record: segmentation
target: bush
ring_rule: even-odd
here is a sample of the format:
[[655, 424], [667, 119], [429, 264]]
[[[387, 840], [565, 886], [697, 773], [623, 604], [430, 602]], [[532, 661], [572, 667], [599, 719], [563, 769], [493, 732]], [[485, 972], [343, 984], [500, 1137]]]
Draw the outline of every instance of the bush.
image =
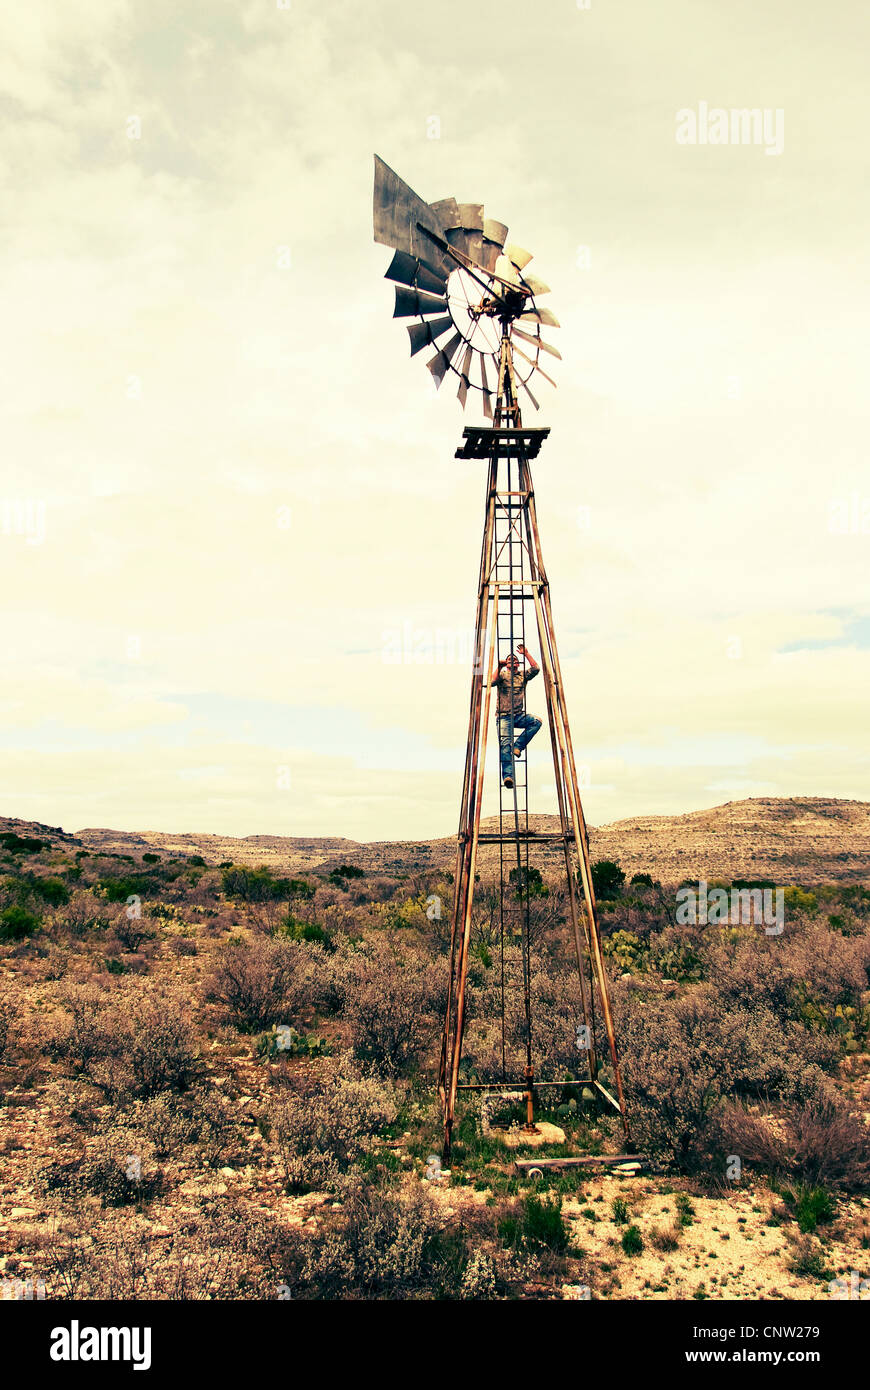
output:
[[160, 1172], [142, 1176], [130, 1162], [133, 1155], [119, 1157], [90, 1155], [68, 1163], [54, 1163], [41, 1171], [40, 1180], [46, 1191], [72, 1197], [94, 1196], [99, 1198], [104, 1206], [118, 1207], [152, 1200], [163, 1191], [164, 1185]]
[[408, 1191], [382, 1191], [369, 1187], [354, 1191], [326, 1233], [299, 1239], [287, 1283], [291, 1297], [331, 1299], [352, 1298], [391, 1300], [413, 1297], [421, 1288], [428, 1292], [444, 1278], [445, 1263], [439, 1249], [439, 1224], [429, 1196], [418, 1187]]
[[625, 881], [625, 874], [616, 861], [600, 860], [591, 865], [592, 880], [596, 899], [606, 900], [616, 898], [619, 894]]
[[127, 985], [118, 984], [109, 992], [88, 985], [69, 990], [63, 1003], [69, 1016], [66, 1025], [48, 1040], [47, 1051], [69, 1062], [75, 1071], [100, 1088], [111, 1100], [152, 1096], [164, 1090], [182, 1090], [189, 1086], [198, 1072], [192, 1027], [182, 1007], [170, 996], [138, 981]]
[[623, 1252], [627, 1255], [632, 1257], [641, 1254], [644, 1248], [644, 1244], [640, 1230], [636, 1225], [631, 1225], [622, 1233], [621, 1242]]
[[399, 1111], [398, 1100], [391, 1086], [366, 1075], [345, 1054], [309, 1089], [277, 1102], [269, 1114], [287, 1182], [294, 1188], [322, 1187], [333, 1191], [347, 1188], [347, 1177], [378, 1134], [395, 1119]]
[[40, 925], [41, 918], [36, 914], [17, 904], [12, 904], [0, 911], [0, 939], [11, 940], [22, 940], [31, 936], [36, 932]]
[[343, 1014], [348, 1026], [354, 1051], [360, 1058], [373, 1062], [381, 1072], [396, 1075], [412, 1071], [417, 1065], [426, 1046], [437, 1032], [439, 990], [444, 986], [439, 968], [406, 952], [400, 956], [387, 941], [378, 940], [359, 949], [343, 953], [335, 962], [335, 979], [341, 995]]
[[543, 1247], [557, 1253], [564, 1253], [568, 1247], [568, 1231], [561, 1213], [561, 1198], [555, 1197], [551, 1200], [531, 1195], [523, 1199], [523, 1230], [525, 1238], [530, 1246]]
[[22, 1010], [12, 986], [3, 982], [0, 986], [0, 1061], [7, 1060], [19, 1040], [22, 1017]]
[[73, 935], [80, 938], [84, 937], [89, 931], [105, 929], [109, 923], [109, 917], [104, 900], [90, 890], [75, 890], [59, 918], [60, 924]]
[[307, 1007], [316, 1007], [321, 989], [320, 981], [326, 973], [325, 956], [321, 948], [314, 944], [258, 938], [252, 943], [231, 943], [221, 950], [216, 968], [206, 984], [206, 997], [223, 1005], [229, 1020], [243, 1032], [259, 1031], [275, 1023], [287, 1022]]
[[627, 1204], [623, 1198], [617, 1198], [612, 1201], [611, 1208], [612, 1218], [615, 1224], [620, 1225], [627, 1224], [629, 1218], [629, 1214]]
[[196, 1146], [198, 1158], [208, 1166], [220, 1166], [239, 1155], [239, 1134], [230, 1103], [225, 1096], [214, 1090], [197, 1089], [181, 1095], [164, 1091], [145, 1101], [138, 1102], [134, 1119], [154, 1145], [154, 1150], [158, 1158], [175, 1157], [184, 1146]]
[[862, 1189], [870, 1182], [870, 1131], [837, 1097], [823, 1094], [780, 1109], [772, 1116], [749, 1112], [739, 1105], [726, 1106], [717, 1120], [717, 1143], [721, 1152], [738, 1154], [743, 1160], [782, 1180], [794, 1181], [809, 1188], [825, 1186], [836, 1189]]
[[5, 832], [0, 835], [0, 842], [7, 851], [14, 854], [37, 854], [47, 847], [45, 842], [39, 839], [30, 837], [22, 837], [13, 832]]
[[38, 878], [34, 877], [32, 884], [33, 891], [46, 902], [50, 905], [55, 907], [67, 904], [70, 899], [69, 889], [62, 879], [58, 877], [50, 877]]

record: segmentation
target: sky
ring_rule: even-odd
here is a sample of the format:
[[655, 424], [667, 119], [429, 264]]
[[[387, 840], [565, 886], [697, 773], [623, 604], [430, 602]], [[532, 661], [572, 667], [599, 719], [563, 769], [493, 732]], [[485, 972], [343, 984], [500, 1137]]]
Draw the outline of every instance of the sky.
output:
[[[586, 818], [595, 825], [638, 814], [679, 813], [749, 796], [870, 797], [870, 471], [867, 458], [868, 213], [866, 59], [870, 11], [856, 0], [828, 8], [802, 0], [622, 0], [444, 3], [429, 12], [396, 0], [155, 0], [145, 7], [126, 0], [29, 1], [0, 20], [0, 380], [2, 388], [0, 767], [3, 813], [65, 827], [389, 839], [449, 835], [457, 826], [486, 465], [454, 459], [465, 417], [450, 386], [439, 394], [392, 312], [388, 250], [371, 238], [372, 154], [377, 153], [424, 198], [481, 202], [530, 251], [560, 321], [557, 390], [541, 385], [539, 423], [552, 427], [533, 474]], [[710, 112], [765, 111], [777, 141], [713, 143]], [[544, 737], [530, 751], [530, 810], [556, 809]], [[543, 692], [530, 688], [529, 709], [543, 715]]]

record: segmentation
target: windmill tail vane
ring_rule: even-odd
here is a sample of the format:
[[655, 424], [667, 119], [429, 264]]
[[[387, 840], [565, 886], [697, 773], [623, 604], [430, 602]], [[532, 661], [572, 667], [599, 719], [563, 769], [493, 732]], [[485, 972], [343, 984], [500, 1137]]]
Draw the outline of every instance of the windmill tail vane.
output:
[[[542, 329], [559, 327], [554, 313], [537, 302], [549, 288], [527, 270], [532, 254], [507, 240], [508, 226], [484, 216], [483, 206], [447, 198], [428, 204], [375, 155], [374, 238], [395, 251], [385, 277], [395, 285], [394, 317], [415, 319], [408, 327], [412, 357], [429, 345], [435, 350], [426, 364], [438, 387], [454, 378], [463, 411], [470, 394], [478, 393], [487, 425], [466, 425], [456, 458], [486, 462], [487, 476], [465, 764], [456, 848], [446, 1008], [441, 1039], [439, 1085], [444, 1121], [443, 1160], [450, 1161], [459, 1095], [482, 1093], [525, 1097], [526, 1135], [540, 1133], [534, 1119], [543, 1095], [565, 1087], [564, 1038], [559, 1052], [561, 1079], [542, 1076], [542, 1062], [554, 1054], [552, 1028], [532, 989], [535, 951], [531, 885], [541, 876], [534, 862], [564, 869], [569, 934], [577, 975], [575, 1084], [586, 1097], [618, 1113], [628, 1148], [631, 1140], [578, 778], [539, 530], [531, 467], [550, 429], [523, 426], [521, 402], [540, 408], [529, 384], [536, 375], [555, 385], [541, 365], [541, 357], [561, 357], [556, 347], [543, 339]], [[476, 880], [483, 856], [498, 865], [498, 946], [493, 958], [501, 1002], [498, 1056], [464, 1055], [465, 1030], [476, 1004], [468, 982]], [[527, 747], [544, 724], [525, 709], [525, 684], [541, 673], [559, 819], [530, 814]], [[496, 718], [500, 767], [497, 814], [482, 818], [491, 709]], [[526, 649], [527, 632], [538, 640], [540, 665]]]

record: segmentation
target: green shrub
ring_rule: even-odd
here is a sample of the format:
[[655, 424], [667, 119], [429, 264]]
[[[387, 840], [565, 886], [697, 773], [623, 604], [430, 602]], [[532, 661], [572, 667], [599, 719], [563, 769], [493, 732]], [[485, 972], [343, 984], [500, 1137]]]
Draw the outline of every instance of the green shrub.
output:
[[596, 898], [603, 900], [617, 898], [625, 881], [625, 874], [616, 861], [601, 860], [591, 864], [591, 870], [594, 890]]
[[40, 917], [36, 914], [19, 905], [13, 904], [0, 911], [0, 939], [11, 940], [21, 940], [31, 936], [36, 932], [40, 925]]
[[52, 906], [62, 906], [68, 904], [70, 900], [70, 893], [68, 887], [60, 877], [47, 877], [45, 878], [34, 878], [32, 885], [33, 889], [41, 898]]
[[629, 1256], [635, 1256], [641, 1254], [644, 1248], [644, 1244], [640, 1230], [636, 1225], [630, 1225], [623, 1233], [621, 1239], [622, 1248], [625, 1254]]
[[0, 843], [10, 852], [14, 854], [37, 854], [47, 847], [46, 842], [36, 838], [22, 837], [13, 832], [0, 833]]
[[615, 1198], [611, 1205], [612, 1218], [615, 1224], [619, 1225], [623, 1225], [627, 1223], [629, 1219], [629, 1214], [627, 1204], [623, 1198]]
[[531, 1195], [524, 1197], [518, 1210], [508, 1214], [499, 1224], [499, 1235], [506, 1246], [546, 1249], [558, 1254], [564, 1254], [569, 1244], [568, 1232], [561, 1210], [561, 1198], [557, 1196], [551, 1199]]

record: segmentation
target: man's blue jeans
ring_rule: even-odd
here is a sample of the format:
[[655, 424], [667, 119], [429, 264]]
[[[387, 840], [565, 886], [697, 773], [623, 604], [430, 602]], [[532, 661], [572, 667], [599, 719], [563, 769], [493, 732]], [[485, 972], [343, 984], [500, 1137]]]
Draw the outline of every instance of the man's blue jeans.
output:
[[[514, 761], [513, 748], [514, 742], [519, 752], [523, 751], [542, 726], [542, 721], [536, 717], [524, 712], [513, 714], [499, 714], [497, 719], [502, 779], [507, 777], [514, 778]], [[513, 725], [513, 743], [511, 737]]]

